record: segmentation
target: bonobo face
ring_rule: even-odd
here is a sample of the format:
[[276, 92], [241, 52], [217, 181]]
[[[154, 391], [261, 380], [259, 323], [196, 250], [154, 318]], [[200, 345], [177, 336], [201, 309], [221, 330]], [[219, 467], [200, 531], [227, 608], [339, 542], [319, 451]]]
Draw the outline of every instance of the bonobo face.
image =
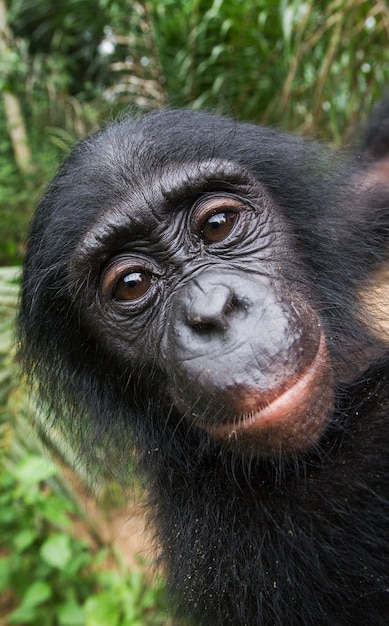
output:
[[80, 242], [74, 257], [72, 271], [74, 280], [89, 274], [87, 296], [81, 308], [82, 319], [113, 358], [147, 377], [150, 370], [156, 371], [161, 382], [160, 396], [169, 401], [188, 422], [188, 426], [202, 429], [221, 444], [244, 454], [268, 456], [304, 451], [315, 444], [326, 426], [332, 407], [332, 378], [324, 335], [317, 314], [311, 307], [291, 236], [278, 208], [264, 188], [240, 167], [216, 160], [182, 166], [178, 175], [162, 170], [157, 181], [140, 195], [134, 181], [114, 207], [105, 208]]

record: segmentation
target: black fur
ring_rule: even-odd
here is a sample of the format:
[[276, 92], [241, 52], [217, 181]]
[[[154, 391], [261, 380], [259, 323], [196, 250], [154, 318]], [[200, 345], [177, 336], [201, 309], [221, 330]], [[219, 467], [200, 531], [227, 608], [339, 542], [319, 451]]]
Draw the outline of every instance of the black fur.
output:
[[[207, 626], [329, 626], [386, 625], [389, 619], [388, 486], [389, 351], [385, 340], [372, 331], [360, 292], [368, 287], [371, 275], [387, 260], [389, 227], [389, 183], [382, 174], [382, 161], [371, 160], [368, 137], [373, 133], [376, 146], [380, 127], [387, 127], [387, 115], [376, 116], [366, 135], [365, 153], [342, 155], [286, 134], [200, 113], [178, 112], [155, 113], [138, 120], [121, 120], [78, 145], [54, 179], [36, 213], [29, 237], [19, 321], [19, 356], [29, 377], [37, 382], [42, 399], [81, 453], [94, 459], [101, 454], [109, 467], [124, 468], [131, 453], [145, 474], [173, 601], [179, 615], [189, 615], [195, 624]], [[138, 204], [150, 211], [163, 204], [166, 213], [186, 204], [186, 196], [173, 197], [169, 191], [180, 172], [187, 176], [188, 197], [191, 193], [191, 179], [200, 161], [228, 161], [262, 184], [278, 208], [284, 225], [280, 236], [292, 241], [293, 257], [275, 243], [281, 274], [300, 292], [308, 293], [324, 328], [335, 379], [335, 398], [332, 418], [322, 438], [305, 453], [267, 458], [228, 449], [182, 417], [166, 391], [166, 375], [158, 353], [163, 315], [152, 313], [132, 318], [128, 327], [124, 318], [108, 320], [115, 340], [106, 339], [97, 296], [102, 269], [111, 253], [101, 250], [100, 235], [119, 248], [126, 243], [121, 221]], [[387, 159], [389, 149], [376, 155]], [[89, 261], [80, 266], [80, 254]], [[167, 306], [165, 316], [173, 315]]]

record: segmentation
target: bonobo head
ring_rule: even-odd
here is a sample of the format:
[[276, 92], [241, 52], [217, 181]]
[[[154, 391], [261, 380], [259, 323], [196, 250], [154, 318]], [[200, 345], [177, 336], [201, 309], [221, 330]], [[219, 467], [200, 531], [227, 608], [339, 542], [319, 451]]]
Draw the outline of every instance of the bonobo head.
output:
[[[342, 165], [328, 158], [320, 148], [274, 132], [202, 114], [170, 112], [115, 124], [78, 145], [51, 185], [38, 210], [30, 234], [20, 319], [23, 359], [40, 380], [42, 393], [53, 404], [67, 405], [105, 431], [115, 427], [115, 414], [121, 414], [127, 427], [145, 420], [144, 415], [158, 414], [159, 426], [153, 421], [153, 437], [158, 441], [157, 429], [180, 429], [240, 454], [259, 457], [285, 456], [314, 449], [333, 415], [334, 378], [352, 379], [365, 348], [365, 335], [350, 328], [350, 301], [357, 311], [355, 282], [372, 264], [361, 251], [360, 263], [348, 252], [362, 240], [348, 231], [342, 241], [339, 230], [349, 205], [356, 202], [355, 183], [344, 183]], [[346, 338], [349, 351], [342, 350]]]

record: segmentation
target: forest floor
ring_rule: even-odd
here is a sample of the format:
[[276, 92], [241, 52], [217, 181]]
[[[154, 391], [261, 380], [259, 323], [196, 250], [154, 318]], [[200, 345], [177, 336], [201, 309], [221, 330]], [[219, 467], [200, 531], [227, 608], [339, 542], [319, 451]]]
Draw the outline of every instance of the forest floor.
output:
[[82, 488], [76, 489], [79, 503], [85, 519], [77, 518], [74, 523], [74, 532], [77, 536], [91, 539], [95, 547], [110, 546], [114, 552], [118, 553], [126, 566], [131, 570], [141, 569], [145, 571], [150, 570], [156, 559], [157, 550], [153, 543], [151, 528], [146, 516], [145, 505], [145, 498], [141, 496], [138, 486], [127, 497], [123, 492], [123, 503], [119, 505], [113, 505], [105, 502], [101, 502], [94, 497], [87, 494]]

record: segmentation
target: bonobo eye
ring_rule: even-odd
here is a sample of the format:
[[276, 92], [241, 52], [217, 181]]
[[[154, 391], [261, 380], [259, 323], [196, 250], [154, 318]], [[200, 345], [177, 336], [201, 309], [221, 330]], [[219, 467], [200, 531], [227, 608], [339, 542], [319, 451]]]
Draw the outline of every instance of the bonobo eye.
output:
[[103, 298], [107, 300], [114, 300], [118, 302], [134, 302], [144, 297], [151, 287], [153, 280], [153, 274], [151, 268], [147, 267], [143, 262], [140, 263], [131, 257], [121, 256], [112, 260], [104, 271], [102, 279], [101, 288]]
[[214, 196], [201, 199], [198, 204], [194, 206], [194, 228], [206, 243], [215, 243], [220, 242], [227, 238], [236, 224], [239, 218], [239, 214], [243, 208], [242, 203], [234, 197], [216, 195]]
[[147, 292], [151, 284], [151, 275], [143, 270], [137, 270], [130, 273], [119, 280], [114, 291], [114, 299], [121, 301], [130, 301], [139, 299]]
[[238, 217], [236, 213], [231, 211], [226, 211], [224, 212], [216, 213], [207, 219], [204, 223], [200, 231], [204, 240], [208, 242], [217, 242], [225, 239], [231, 231]]

